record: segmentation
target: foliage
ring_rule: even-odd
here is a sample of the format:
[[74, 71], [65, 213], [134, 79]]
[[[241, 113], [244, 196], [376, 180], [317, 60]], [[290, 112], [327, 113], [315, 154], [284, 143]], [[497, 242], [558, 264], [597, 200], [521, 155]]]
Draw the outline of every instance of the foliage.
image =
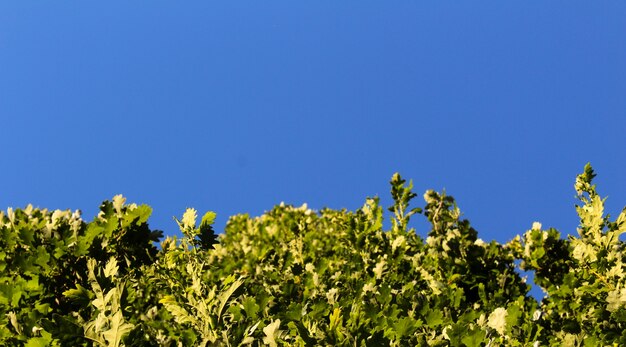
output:
[[[383, 210], [377, 198], [368, 198], [358, 211], [323, 209], [317, 212], [304, 206], [296, 207], [282, 204], [256, 218], [240, 215], [231, 217], [223, 234], [216, 235], [212, 227], [216, 214], [208, 211], [198, 223], [197, 211], [189, 208], [177, 222], [183, 237], [167, 237], [156, 247], [162, 232], [151, 230], [147, 223], [151, 208], [127, 203], [121, 195], [103, 203], [100, 214], [88, 224], [81, 219], [79, 211], [50, 211], [29, 207], [0, 213], [0, 345], [13, 346], [391, 346], [420, 345], [445, 346], [533, 346], [546, 345], [585, 346], [626, 344], [626, 281], [621, 234], [626, 231], [626, 209], [613, 221], [603, 212], [604, 201], [591, 183], [595, 175], [589, 164], [574, 184], [581, 203], [576, 208], [581, 220], [577, 237], [561, 238], [559, 232], [534, 223], [529, 231], [505, 244], [482, 241], [450, 196], [427, 190], [423, 207], [410, 207], [416, 193], [398, 173], [391, 178], [391, 230], [383, 230]], [[519, 274], [519, 269], [535, 272], [535, 281], [547, 294], [540, 303], [528, 294], [530, 287]], [[421, 213], [432, 225], [424, 240], [409, 224], [410, 218]]]

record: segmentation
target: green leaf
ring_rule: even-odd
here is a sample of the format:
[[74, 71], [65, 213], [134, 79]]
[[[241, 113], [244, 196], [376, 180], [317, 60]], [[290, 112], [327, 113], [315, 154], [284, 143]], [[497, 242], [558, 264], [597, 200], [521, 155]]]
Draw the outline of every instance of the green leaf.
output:
[[434, 328], [442, 324], [443, 322], [443, 313], [439, 310], [430, 310], [427, 314], [425, 318], [426, 321], [428, 325]]
[[141, 225], [147, 223], [148, 219], [152, 213], [152, 208], [147, 205], [140, 205], [132, 209], [127, 209], [125, 213], [127, 214], [124, 217], [124, 222], [129, 225], [134, 221], [136, 225]]
[[29, 228], [20, 228], [19, 230], [19, 234], [22, 245], [24, 245], [31, 246], [34, 240], [34, 230], [33, 230]]
[[114, 257], [110, 257], [110, 258], [106, 265], [104, 269], [104, 276], [108, 278], [112, 278], [116, 276], [120, 267], [117, 265], [117, 261]]
[[255, 299], [251, 297], [245, 297], [242, 301], [243, 308], [246, 314], [246, 316], [252, 319], [256, 319], [257, 318], [257, 314], [260, 308]]
[[9, 319], [9, 321], [11, 325], [17, 333], [19, 335], [21, 335], [23, 330], [23, 328], [21, 324], [19, 323], [18, 318], [15, 312], [13, 311], [11, 311], [6, 314], [6, 315]]
[[64, 296], [74, 301], [87, 302], [91, 300], [92, 296], [91, 292], [86, 289], [79, 284], [76, 284], [76, 288], [67, 290], [62, 293]]
[[213, 224], [215, 220], [216, 216], [216, 213], [212, 211], [207, 211], [203, 216], [201, 220], [201, 226], [209, 226]]
[[511, 328], [514, 327], [518, 326], [518, 322], [522, 314], [521, 308], [519, 307], [517, 303], [514, 303], [507, 308], [506, 321], [507, 332], [508, 330], [509, 332]]
[[341, 326], [342, 321], [341, 310], [341, 309], [337, 307], [333, 311], [329, 318], [330, 324], [330, 329], [333, 330]]
[[[50, 264], [51, 262], [50, 260], [51, 256], [43, 246], [38, 246], [37, 249], [35, 256], [34, 254], [35, 260], [34, 258], [34, 263], [38, 265], [45, 271], [49, 271], [51, 268]], [[55, 249], [57, 250], [57, 251], [62, 249], [59, 247]]]
[[32, 337], [25, 343], [24, 347], [45, 347], [49, 346], [52, 341], [52, 339], [51, 338], [37, 337]]
[[203, 217], [200, 225], [199, 232], [198, 236], [201, 249], [207, 250], [217, 243], [217, 236], [213, 230], [212, 225], [216, 217], [215, 212], [210, 211], [205, 213]]
[[233, 294], [243, 283], [243, 282], [240, 278], [233, 283], [231, 285], [227, 290], [222, 292], [219, 296], [219, 300], [220, 304], [217, 314], [218, 319], [220, 318], [224, 308], [230, 298]]
[[398, 320], [394, 323], [394, 329], [396, 333], [397, 338], [399, 339], [405, 336], [408, 336], [412, 334], [416, 330], [417, 326], [415, 323], [414, 319], [413, 319], [409, 317], [405, 317]]
[[480, 329], [474, 329], [469, 331], [468, 330], [467, 335], [465, 335], [460, 341], [468, 347], [480, 347], [485, 340], [486, 332]]
[[109, 319], [110, 329], [102, 333], [109, 346], [114, 347], [119, 347], [123, 337], [132, 330], [134, 326], [132, 324], [124, 322], [124, 319], [121, 311], [118, 311]]
[[0, 305], [7, 305], [15, 307], [18, 305], [19, 301], [22, 296], [23, 292], [19, 286], [15, 286], [15, 284], [3, 283], [5, 284], [0, 284]]
[[175, 318], [176, 322], [181, 324], [188, 323], [196, 324], [196, 320], [188, 311], [179, 305], [174, 297], [170, 295], [167, 295], [158, 302], [163, 304], [169, 313]]

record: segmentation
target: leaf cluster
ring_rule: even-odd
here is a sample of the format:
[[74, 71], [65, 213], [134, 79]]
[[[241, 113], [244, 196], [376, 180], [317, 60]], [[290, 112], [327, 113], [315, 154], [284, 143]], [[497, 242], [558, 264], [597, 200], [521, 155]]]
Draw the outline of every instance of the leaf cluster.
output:
[[[581, 204], [576, 208], [581, 220], [578, 235], [563, 239], [555, 229], [543, 230], [539, 223], [506, 244], [482, 241], [450, 195], [427, 190], [422, 207], [409, 206], [416, 195], [398, 173], [391, 178], [391, 230], [383, 230], [384, 209], [377, 198], [368, 198], [357, 211], [323, 209], [319, 211], [282, 204], [259, 216], [237, 215], [230, 218], [223, 233], [217, 236], [212, 227], [216, 213], [206, 212], [198, 224], [197, 211], [189, 208], [177, 222], [183, 237], [167, 237], [156, 247], [163, 233], [148, 228], [149, 206], [127, 204], [121, 195], [103, 203], [100, 214], [88, 224], [80, 218], [80, 212], [43, 210], [31, 207], [0, 212], [0, 345], [13, 346], [392, 346], [418, 345], [441, 346], [533, 346], [546, 345], [585, 346], [626, 344], [626, 277], [624, 273], [624, 244], [619, 238], [626, 229], [626, 210], [613, 221], [604, 212], [604, 202], [592, 182], [594, 173], [589, 164], [574, 184]], [[547, 294], [540, 303], [532, 297], [520, 270], [535, 272], [535, 281]], [[410, 218], [421, 214], [430, 222], [430, 229], [421, 236], [409, 226]]]

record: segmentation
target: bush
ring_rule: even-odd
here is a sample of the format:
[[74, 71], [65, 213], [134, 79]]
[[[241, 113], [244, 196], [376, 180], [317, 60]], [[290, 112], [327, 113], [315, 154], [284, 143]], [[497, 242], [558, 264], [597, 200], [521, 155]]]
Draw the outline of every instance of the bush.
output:
[[[8, 346], [282, 346], [394, 346], [417, 345], [450, 346], [626, 345], [626, 286], [623, 268], [623, 243], [618, 236], [626, 230], [626, 209], [613, 221], [603, 212], [603, 203], [592, 183], [594, 172], [588, 164], [574, 185], [582, 204], [576, 207], [581, 220], [578, 237], [561, 238], [556, 229], [543, 230], [539, 224], [506, 244], [483, 242], [462, 214], [451, 196], [427, 190], [424, 208], [411, 208], [412, 186], [397, 174], [391, 180], [392, 207], [391, 230], [383, 230], [383, 210], [377, 198], [370, 199], [357, 211], [323, 209], [317, 212], [303, 207], [281, 205], [256, 218], [241, 214], [230, 218], [223, 234], [216, 236], [212, 227], [215, 214], [208, 211], [198, 223], [196, 210], [188, 209], [178, 223], [183, 237], [165, 237], [158, 248], [153, 244], [161, 239], [162, 233], [148, 228], [149, 206], [129, 204], [120, 195], [102, 204], [100, 214], [90, 223], [83, 222], [78, 211], [48, 211], [29, 207], [0, 213], [0, 344]], [[548, 294], [540, 303], [528, 294], [530, 288], [517, 270], [535, 271], [535, 282]], [[425, 241], [408, 227], [410, 218], [422, 214], [432, 225]]]

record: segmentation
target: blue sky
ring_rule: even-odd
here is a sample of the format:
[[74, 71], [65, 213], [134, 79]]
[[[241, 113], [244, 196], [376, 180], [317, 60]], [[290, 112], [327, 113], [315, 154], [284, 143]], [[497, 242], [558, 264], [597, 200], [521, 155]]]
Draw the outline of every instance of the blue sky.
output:
[[[260, 214], [282, 201], [297, 205], [307, 202], [311, 208], [360, 208], [366, 197], [378, 195], [386, 205], [390, 204], [388, 179], [397, 171], [414, 182], [418, 195], [431, 188], [452, 194], [483, 239], [504, 242], [530, 228], [534, 220], [559, 229], [563, 234], [574, 233], [578, 222], [574, 208], [574, 179], [588, 161], [596, 168], [600, 193], [608, 196], [608, 211], [616, 215], [626, 203], [626, 2], [554, 1], [547, 2], [389, 1], [190, 1], [0, 2], [0, 146], [2, 150], [0, 208], [34, 205], [54, 209], [81, 209], [90, 220], [102, 201], [122, 192], [130, 202], [147, 203], [154, 208], [151, 226], [173, 235], [177, 230], [172, 216], [181, 216], [187, 206], [218, 212], [217, 229], [222, 230], [228, 216], [238, 213]], [[419, 222], [414, 225], [423, 235], [426, 225]]]

